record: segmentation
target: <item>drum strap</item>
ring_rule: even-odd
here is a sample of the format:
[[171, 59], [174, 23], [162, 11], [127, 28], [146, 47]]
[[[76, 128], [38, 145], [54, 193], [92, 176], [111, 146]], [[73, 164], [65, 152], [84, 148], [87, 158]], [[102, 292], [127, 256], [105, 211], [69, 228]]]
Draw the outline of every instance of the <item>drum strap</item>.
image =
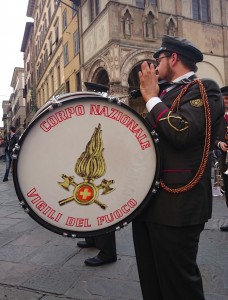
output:
[[188, 84], [182, 89], [180, 93], [174, 101], [171, 108], [171, 111], [177, 111], [180, 105], [181, 99], [184, 94], [185, 94], [189, 87], [196, 83], [199, 85], [200, 92], [204, 107], [205, 115], [206, 127], [205, 140], [203, 154], [200, 166], [196, 174], [192, 180], [189, 183], [182, 187], [173, 189], [168, 187], [162, 180], [160, 184], [163, 189], [168, 192], [177, 194], [189, 191], [191, 189], [199, 182], [205, 170], [207, 163], [209, 155], [210, 146], [211, 132], [211, 118], [209, 102], [205, 88], [201, 80], [199, 79], [195, 79]]

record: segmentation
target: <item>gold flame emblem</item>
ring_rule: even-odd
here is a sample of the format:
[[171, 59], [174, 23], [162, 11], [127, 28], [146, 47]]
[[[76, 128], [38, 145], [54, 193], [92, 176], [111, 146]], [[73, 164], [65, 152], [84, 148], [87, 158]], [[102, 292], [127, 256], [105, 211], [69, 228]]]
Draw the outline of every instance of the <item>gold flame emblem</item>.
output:
[[59, 201], [59, 205], [61, 206], [69, 202], [74, 201], [82, 205], [86, 205], [94, 203], [98, 204], [103, 210], [108, 206], [97, 199], [99, 195], [99, 190], [102, 190], [102, 195], [107, 194], [115, 190], [109, 186], [114, 183], [114, 180], [109, 180], [103, 179], [100, 184], [96, 186], [93, 182], [95, 179], [99, 178], [105, 174], [106, 170], [106, 166], [105, 161], [103, 155], [104, 147], [103, 149], [102, 134], [101, 125], [99, 124], [97, 128], [95, 128], [94, 132], [90, 140], [87, 144], [85, 150], [77, 160], [75, 167], [75, 173], [79, 176], [83, 178], [83, 182], [78, 184], [74, 180], [74, 176], [68, 176], [62, 173], [63, 182], [57, 182], [60, 186], [68, 191], [70, 186], [74, 187], [72, 196], [65, 199]]

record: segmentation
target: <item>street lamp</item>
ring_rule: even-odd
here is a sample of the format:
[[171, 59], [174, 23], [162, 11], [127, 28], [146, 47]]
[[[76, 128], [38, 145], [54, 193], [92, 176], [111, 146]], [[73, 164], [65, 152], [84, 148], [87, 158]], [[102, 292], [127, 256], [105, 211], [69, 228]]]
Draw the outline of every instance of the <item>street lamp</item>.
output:
[[[73, 7], [64, 2], [65, 1], [59, 0], [55, 0], [55, 5], [57, 6], [61, 3], [62, 3], [73, 10], [78, 12], [78, 9], [76, 9]], [[78, 7], [80, 4], [80, 0], [69, 0]]]

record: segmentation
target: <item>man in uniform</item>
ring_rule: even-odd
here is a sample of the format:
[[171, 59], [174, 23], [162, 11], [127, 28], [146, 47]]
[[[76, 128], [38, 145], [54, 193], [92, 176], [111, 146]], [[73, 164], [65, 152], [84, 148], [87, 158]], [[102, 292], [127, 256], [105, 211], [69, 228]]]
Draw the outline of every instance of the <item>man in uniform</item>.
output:
[[[144, 300], [204, 300], [204, 295], [201, 275], [196, 262], [200, 234], [212, 213], [211, 161], [210, 154], [215, 142], [216, 130], [224, 115], [224, 108], [219, 86], [213, 80], [207, 79], [200, 81], [195, 74], [197, 70], [196, 63], [203, 61], [203, 54], [189, 41], [183, 38], [170, 36], [163, 36], [161, 48], [153, 54], [158, 66], [143, 62], [139, 73], [140, 89], [148, 111], [147, 120], [155, 129], [159, 136], [159, 144], [161, 159], [161, 181], [159, 190], [152, 198], [149, 205], [133, 222], [133, 236], [140, 282]], [[169, 87], [161, 93], [158, 84], [158, 77], [170, 83]]]
[[[216, 141], [217, 148], [221, 150], [221, 157], [220, 162], [221, 170], [224, 186], [226, 200], [226, 204], [228, 208], [228, 174], [226, 174], [228, 169], [228, 165], [226, 162], [228, 147], [227, 143], [228, 141], [228, 86], [225, 86], [221, 88], [221, 92], [223, 96], [225, 110], [224, 121], [222, 124], [221, 128], [218, 132], [218, 138]], [[228, 225], [224, 225], [220, 227], [221, 232], [222, 231], [228, 231]]]

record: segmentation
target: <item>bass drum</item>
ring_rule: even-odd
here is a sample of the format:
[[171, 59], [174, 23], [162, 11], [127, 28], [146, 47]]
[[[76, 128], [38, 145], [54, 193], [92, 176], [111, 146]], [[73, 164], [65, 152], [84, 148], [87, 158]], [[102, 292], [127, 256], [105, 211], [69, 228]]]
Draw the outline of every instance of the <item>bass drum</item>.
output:
[[24, 209], [33, 219], [46, 228], [61, 235], [72, 237], [84, 237], [95, 236], [117, 230], [129, 224], [153, 198], [159, 185], [159, 158], [158, 139], [156, 134], [139, 114], [117, 99], [108, 98], [94, 92], [66, 94], [58, 97], [57, 101], [51, 101], [41, 108], [23, 134], [14, 150], [13, 161], [13, 176], [15, 189], [21, 205]]

